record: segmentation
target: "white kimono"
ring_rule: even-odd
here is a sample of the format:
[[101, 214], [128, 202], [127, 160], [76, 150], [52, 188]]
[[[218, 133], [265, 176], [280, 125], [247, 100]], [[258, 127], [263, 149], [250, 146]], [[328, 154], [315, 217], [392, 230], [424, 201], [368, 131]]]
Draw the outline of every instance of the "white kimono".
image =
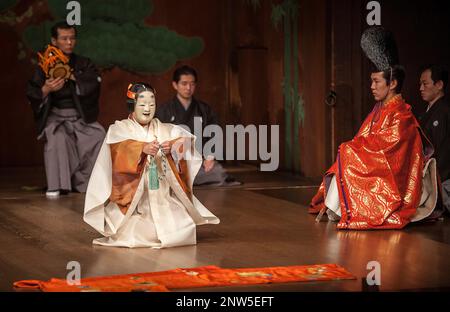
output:
[[[105, 237], [93, 240], [94, 244], [109, 246], [161, 248], [196, 244], [196, 225], [209, 224], [217, 224], [221, 222], [193, 195], [190, 199], [177, 180], [174, 173], [168, 164], [163, 165], [163, 156], [160, 151], [155, 157], [160, 178], [159, 187], [156, 191], [149, 188], [148, 173], [148, 166], [146, 165], [135, 194], [127, 211], [124, 215], [116, 203], [109, 200], [112, 190], [112, 162], [110, 145], [127, 140], [132, 140], [142, 142], [152, 142], [156, 137], [159, 142], [168, 141], [180, 137], [196, 138], [180, 127], [170, 124], [162, 123], [155, 117], [146, 128], [142, 126], [131, 118], [121, 121], [117, 121], [109, 128], [90, 178], [87, 190], [84, 211], [84, 221], [93, 227]], [[202, 157], [193, 147], [187, 150], [184, 155], [189, 172], [189, 186], [192, 191], [193, 181], [202, 163]]]

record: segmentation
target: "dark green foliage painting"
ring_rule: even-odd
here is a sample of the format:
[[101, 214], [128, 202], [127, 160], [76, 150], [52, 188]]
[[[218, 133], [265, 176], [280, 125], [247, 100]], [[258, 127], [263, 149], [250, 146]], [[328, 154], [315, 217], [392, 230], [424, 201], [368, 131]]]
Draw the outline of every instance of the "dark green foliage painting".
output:
[[[305, 114], [304, 109], [304, 101], [303, 96], [299, 89], [299, 83], [300, 79], [299, 70], [299, 55], [300, 51], [299, 32], [299, 11], [300, 9], [299, 0], [282, 0], [272, 4], [271, 19], [274, 26], [277, 30], [282, 29], [284, 40], [284, 54], [283, 58], [284, 70], [284, 76], [281, 84], [283, 89], [285, 121], [285, 132], [284, 136], [285, 150], [285, 167], [290, 170], [294, 169], [295, 173], [300, 171], [300, 135], [299, 131], [300, 127], [303, 123]], [[245, 3], [252, 5], [255, 10], [261, 6], [260, 0], [245, 0]]]
[[16, 1], [14, 0], [1, 0], [0, 3], [0, 13], [3, 10], [8, 8], [14, 4], [15, 4]]
[[[204, 45], [202, 39], [197, 37], [188, 38], [180, 35], [164, 27], [146, 26], [143, 20], [153, 12], [152, 2], [148, 0], [79, 0], [81, 8], [81, 25], [77, 26], [78, 40], [75, 52], [89, 57], [100, 67], [105, 69], [117, 66], [128, 71], [145, 74], [157, 74], [168, 70], [179, 60], [189, 59], [198, 55], [203, 51]], [[28, 26], [23, 35], [25, 43], [35, 51], [41, 50], [50, 40], [50, 29], [54, 22], [60, 20], [65, 20], [66, 16], [70, 11], [65, 8], [69, 1], [53, 0], [46, 0], [54, 19], [35, 26]]]

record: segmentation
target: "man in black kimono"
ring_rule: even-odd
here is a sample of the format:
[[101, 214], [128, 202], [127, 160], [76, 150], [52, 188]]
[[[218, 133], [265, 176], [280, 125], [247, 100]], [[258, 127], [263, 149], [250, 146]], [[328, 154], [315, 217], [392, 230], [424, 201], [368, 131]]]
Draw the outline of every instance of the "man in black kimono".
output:
[[423, 68], [420, 79], [420, 90], [422, 99], [428, 103], [427, 110], [418, 119], [422, 128], [434, 147], [435, 151], [435, 156], [437, 163], [437, 167], [442, 183], [442, 194], [445, 206], [450, 211], [450, 119], [450, 104], [445, 98], [445, 91], [448, 84], [448, 71], [438, 65], [430, 65]]
[[[201, 125], [202, 135], [206, 126], [218, 125], [217, 117], [209, 105], [195, 98], [194, 94], [197, 82], [197, 73], [194, 68], [187, 66], [181, 66], [174, 71], [172, 85], [176, 92], [175, 97], [163, 104], [157, 106], [156, 116], [161, 122], [187, 126], [190, 132], [196, 135], [195, 122], [195, 118]], [[194, 185], [212, 184], [215, 185], [238, 185], [241, 183], [236, 181], [230, 176], [226, 174], [222, 166], [217, 162], [212, 154], [201, 153], [204, 158], [203, 164], [194, 181]], [[197, 146], [198, 150], [204, 151], [203, 148], [208, 141], [213, 139], [214, 136], [210, 137], [202, 136], [202, 146]]]
[[99, 109], [98, 105], [101, 78], [95, 66], [89, 59], [73, 53], [76, 42], [76, 29], [65, 22], [59, 22], [52, 27], [51, 34], [51, 41], [52, 45], [62, 51], [69, 59], [69, 66], [73, 70], [70, 79], [48, 77], [39, 66], [28, 83], [26, 92], [32, 108], [37, 125], [38, 139], [45, 140], [44, 157], [47, 183], [47, 197], [58, 197], [61, 192], [65, 193], [73, 190], [85, 193], [90, 175], [105, 134], [104, 128], [97, 121]]

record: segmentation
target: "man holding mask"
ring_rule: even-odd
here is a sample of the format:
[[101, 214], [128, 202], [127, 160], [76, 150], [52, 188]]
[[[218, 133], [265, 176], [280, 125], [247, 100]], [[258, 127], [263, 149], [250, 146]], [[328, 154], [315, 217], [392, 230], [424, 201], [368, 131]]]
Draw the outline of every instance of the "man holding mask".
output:
[[51, 34], [51, 44], [47, 48], [43, 55], [39, 54], [40, 58], [40, 65], [27, 85], [27, 95], [34, 113], [38, 132], [38, 139], [45, 140], [44, 156], [47, 185], [46, 196], [50, 198], [58, 197], [62, 193], [72, 191], [85, 192], [90, 174], [105, 134], [103, 127], [97, 121], [99, 109], [98, 104], [101, 78], [95, 66], [89, 59], [73, 53], [76, 43], [76, 29], [65, 22], [59, 22], [52, 27]]

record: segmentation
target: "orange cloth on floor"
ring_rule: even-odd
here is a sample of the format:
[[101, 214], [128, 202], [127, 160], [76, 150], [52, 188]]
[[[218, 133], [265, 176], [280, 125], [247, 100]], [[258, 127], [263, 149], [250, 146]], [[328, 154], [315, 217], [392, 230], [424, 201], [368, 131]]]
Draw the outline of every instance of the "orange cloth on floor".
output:
[[19, 281], [14, 283], [14, 287], [20, 289], [39, 289], [46, 292], [86, 292], [101, 291], [110, 292], [119, 291], [123, 292], [136, 291], [167, 291], [171, 289], [181, 289], [205, 287], [247, 285], [294, 282], [315, 281], [325, 281], [349, 279], [356, 279], [353, 275], [341, 267], [335, 264], [324, 264], [322, 265], [314, 265], [256, 268], [226, 269], [215, 266], [208, 266], [185, 269], [179, 268], [172, 270], [157, 272], [86, 278], [80, 281], [81, 285], [67, 285], [66, 280], [53, 278], [48, 281], [30, 280]]

